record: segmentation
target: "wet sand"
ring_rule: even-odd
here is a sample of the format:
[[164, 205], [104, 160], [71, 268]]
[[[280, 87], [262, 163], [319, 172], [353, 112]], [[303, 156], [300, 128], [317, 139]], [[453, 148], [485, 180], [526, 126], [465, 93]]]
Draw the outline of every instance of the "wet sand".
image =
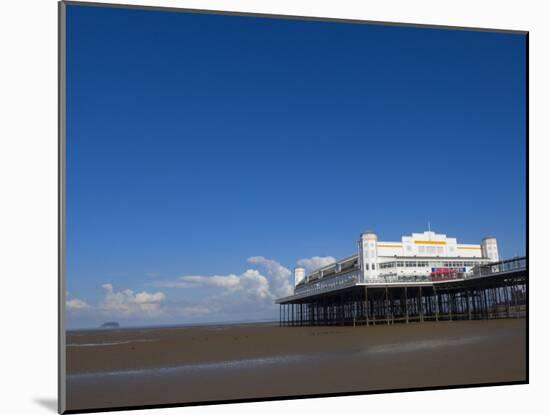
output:
[[67, 333], [67, 409], [76, 409], [192, 402], [377, 390], [388, 389], [526, 381], [526, 321], [522, 319], [507, 320], [440, 322], [352, 327], [281, 327], [265, 324], [88, 331]]

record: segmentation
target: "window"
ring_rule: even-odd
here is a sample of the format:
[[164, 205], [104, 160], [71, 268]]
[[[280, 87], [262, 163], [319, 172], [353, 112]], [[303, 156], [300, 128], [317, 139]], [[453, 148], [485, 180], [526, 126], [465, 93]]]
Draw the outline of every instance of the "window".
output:
[[372, 264], [372, 270], [375, 270], [376, 269], [376, 265], [374, 264]]

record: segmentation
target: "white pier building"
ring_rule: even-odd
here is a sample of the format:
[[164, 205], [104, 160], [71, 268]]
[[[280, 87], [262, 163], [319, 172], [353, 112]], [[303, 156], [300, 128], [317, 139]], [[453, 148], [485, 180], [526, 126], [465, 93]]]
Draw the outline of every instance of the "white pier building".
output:
[[371, 231], [361, 233], [358, 243], [358, 253], [306, 274], [305, 269], [299, 267], [294, 269], [295, 285], [295, 294], [302, 293], [312, 290], [324, 289], [325, 284], [336, 286], [347, 283], [353, 280], [359, 283], [375, 283], [398, 281], [421, 281], [441, 274], [470, 272], [474, 267], [499, 261], [498, 247], [496, 237], [485, 237], [480, 244], [472, 244], [458, 243], [456, 238], [430, 231], [415, 233], [409, 236], [402, 236], [400, 242], [387, 242], [379, 241], [377, 234]]
[[494, 318], [517, 318], [527, 314], [527, 257], [517, 257], [505, 260], [499, 260], [498, 246], [495, 237], [486, 237], [478, 244], [458, 243], [456, 238], [430, 231], [403, 236], [399, 242], [381, 242], [373, 231], [367, 231], [360, 235], [357, 253], [309, 273], [303, 267], [294, 270], [295, 286], [293, 294], [276, 300], [280, 307], [280, 326], [323, 325], [392, 324], [396, 322], [487, 319]]

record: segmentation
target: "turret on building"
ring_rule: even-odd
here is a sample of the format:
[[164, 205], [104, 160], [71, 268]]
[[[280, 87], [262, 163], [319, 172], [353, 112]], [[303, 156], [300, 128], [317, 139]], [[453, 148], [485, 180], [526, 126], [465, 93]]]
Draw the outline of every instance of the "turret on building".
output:
[[301, 267], [296, 267], [295, 269], [294, 267], [294, 272], [295, 286], [297, 286], [300, 284], [305, 282], [306, 273], [305, 275], [305, 269]]
[[378, 274], [377, 239], [377, 235], [372, 231], [365, 231], [360, 236], [358, 254], [360, 267], [362, 271], [363, 279], [364, 281], [371, 279], [376, 278]]
[[492, 237], [486, 237], [482, 239], [481, 245], [482, 255], [488, 258], [493, 262], [498, 262], [499, 258], [498, 247], [496, 238]]

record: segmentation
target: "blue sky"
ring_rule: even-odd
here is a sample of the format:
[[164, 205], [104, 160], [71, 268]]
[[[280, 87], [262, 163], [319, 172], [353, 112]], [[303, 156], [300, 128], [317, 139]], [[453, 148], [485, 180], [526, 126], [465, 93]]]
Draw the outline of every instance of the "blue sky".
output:
[[107, 8], [68, 5], [67, 10], [67, 278], [69, 327], [92, 327], [108, 320], [144, 325], [279, 318], [272, 297], [289, 290], [289, 270], [304, 258], [352, 255], [360, 231], [373, 228], [382, 240], [399, 240], [401, 235], [425, 230], [429, 220], [433, 230], [459, 238], [459, 242], [476, 243], [490, 233], [498, 238], [501, 257], [525, 253], [525, 37], [518, 34], [479, 32]]

